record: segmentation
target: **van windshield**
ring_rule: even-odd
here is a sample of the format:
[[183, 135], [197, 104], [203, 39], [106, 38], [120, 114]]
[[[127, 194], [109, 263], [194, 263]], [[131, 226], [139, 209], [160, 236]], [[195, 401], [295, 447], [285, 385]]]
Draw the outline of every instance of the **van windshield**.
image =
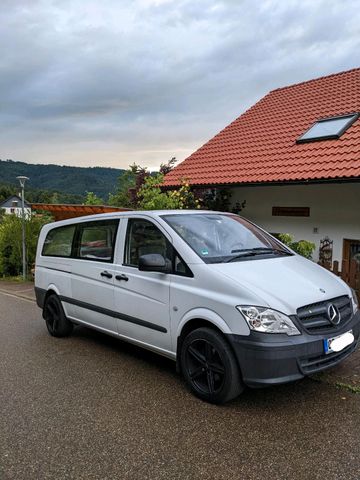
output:
[[221, 263], [246, 260], [256, 258], [272, 257], [282, 255], [292, 255], [292, 253], [268, 234], [240, 216], [233, 214], [217, 214], [213, 213], [205, 214], [192, 214], [178, 214], [164, 215], [162, 217], [176, 232], [199, 256], [205, 263]]

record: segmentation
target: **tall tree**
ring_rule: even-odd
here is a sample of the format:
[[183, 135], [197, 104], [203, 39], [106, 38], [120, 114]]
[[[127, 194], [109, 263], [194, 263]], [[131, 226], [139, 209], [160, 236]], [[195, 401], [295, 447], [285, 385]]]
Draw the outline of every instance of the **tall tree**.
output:
[[85, 200], [84, 205], [102, 205], [104, 204], [103, 200], [94, 194], [94, 192], [88, 192], [90, 191], [86, 192], [86, 196]]

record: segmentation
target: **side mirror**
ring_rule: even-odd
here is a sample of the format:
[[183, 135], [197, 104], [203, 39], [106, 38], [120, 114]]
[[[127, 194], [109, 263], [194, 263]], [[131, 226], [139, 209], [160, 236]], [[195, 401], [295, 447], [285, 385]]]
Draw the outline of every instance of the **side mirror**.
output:
[[166, 259], [160, 254], [146, 254], [139, 257], [139, 262], [138, 267], [140, 271], [148, 271], [153, 272], [170, 273], [171, 271], [171, 262], [167, 259]]

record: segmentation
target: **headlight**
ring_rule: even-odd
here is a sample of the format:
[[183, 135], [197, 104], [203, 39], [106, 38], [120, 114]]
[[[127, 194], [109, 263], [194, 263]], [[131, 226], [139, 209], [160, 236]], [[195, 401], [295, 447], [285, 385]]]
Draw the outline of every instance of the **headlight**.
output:
[[357, 295], [354, 289], [351, 288], [352, 296], [353, 306], [354, 314], [358, 311], [359, 307], [359, 303], [357, 297]]
[[289, 317], [282, 313], [265, 307], [249, 306], [237, 306], [237, 308], [244, 317], [248, 324], [251, 330], [267, 333], [284, 333], [289, 336], [301, 334]]

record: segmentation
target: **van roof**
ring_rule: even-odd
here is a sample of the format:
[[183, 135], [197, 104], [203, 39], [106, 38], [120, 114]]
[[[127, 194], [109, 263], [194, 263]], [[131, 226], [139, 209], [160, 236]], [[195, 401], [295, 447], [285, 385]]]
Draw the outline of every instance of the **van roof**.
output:
[[124, 211], [114, 212], [99, 214], [76, 217], [69, 219], [54, 222], [51, 224], [59, 224], [63, 225], [95, 220], [100, 220], [109, 219], [132, 216], [139, 215], [144, 215], [155, 218], [165, 215], [173, 215], [196, 214], [225, 214], [230, 212], [223, 212], [206, 210], [194, 209], [186, 209], [182, 210], [138, 210]]

